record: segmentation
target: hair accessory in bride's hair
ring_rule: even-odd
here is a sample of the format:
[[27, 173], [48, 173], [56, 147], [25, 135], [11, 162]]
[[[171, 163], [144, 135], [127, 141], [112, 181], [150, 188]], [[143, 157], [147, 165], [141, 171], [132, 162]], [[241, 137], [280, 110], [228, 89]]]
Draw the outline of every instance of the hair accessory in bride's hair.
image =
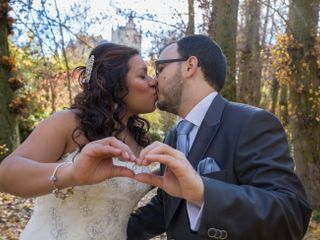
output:
[[85, 67], [85, 76], [82, 82], [84, 84], [88, 84], [90, 81], [92, 71], [94, 63], [94, 55], [91, 55], [89, 59], [87, 61]]

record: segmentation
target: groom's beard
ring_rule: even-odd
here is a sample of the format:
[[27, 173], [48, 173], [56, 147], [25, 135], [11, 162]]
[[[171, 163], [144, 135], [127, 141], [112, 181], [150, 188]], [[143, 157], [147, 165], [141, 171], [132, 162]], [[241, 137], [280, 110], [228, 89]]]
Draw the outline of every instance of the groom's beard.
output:
[[183, 87], [182, 80], [182, 76], [179, 70], [172, 78], [166, 86], [165, 86], [161, 89], [159, 89], [159, 98], [156, 104], [158, 109], [164, 111], [177, 115], [178, 115], [179, 110], [181, 105], [182, 91]]

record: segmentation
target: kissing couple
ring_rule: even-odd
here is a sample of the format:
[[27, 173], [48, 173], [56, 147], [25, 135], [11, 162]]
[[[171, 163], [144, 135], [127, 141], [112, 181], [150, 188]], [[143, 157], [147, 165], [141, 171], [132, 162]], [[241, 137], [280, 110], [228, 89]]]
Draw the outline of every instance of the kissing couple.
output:
[[[125, 239], [134, 240], [150, 239], [165, 232], [168, 239], [190, 240], [211, 239], [261, 240], [266, 239], [302, 239], [307, 229], [311, 211], [303, 186], [294, 171], [294, 163], [290, 154], [285, 132], [279, 120], [272, 114], [259, 108], [226, 100], [219, 93], [224, 86], [227, 69], [226, 59], [218, 44], [205, 35], [191, 35], [169, 44], [162, 50], [155, 64], [155, 78], [149, 77], [146, 65], [136, 49], [111, 43], [103, 43], [94, 48], [90, 54], [86, 65], [76, 68], [82, 90], [75, 98], [70, 108], [56, 113], [41, 122], [24, 142], [0, 164], [0, 191], [23, 197], [37, 197], [32, 217], [19, 238], [23, 240], [121, 240]], [[156, 106], [162, 110], [178, 115], [179, 119], [176, 126], [167, 133], [163, 142], [151, 142], [148, 136], [149, 122], [138, 115], [154, 111]], [[145, 205], [133, 211], [138, 201], [153, 187], [158, 187], [156, 195]], [[160, 169], [150, 170], [155, 163], [160, 163]]]

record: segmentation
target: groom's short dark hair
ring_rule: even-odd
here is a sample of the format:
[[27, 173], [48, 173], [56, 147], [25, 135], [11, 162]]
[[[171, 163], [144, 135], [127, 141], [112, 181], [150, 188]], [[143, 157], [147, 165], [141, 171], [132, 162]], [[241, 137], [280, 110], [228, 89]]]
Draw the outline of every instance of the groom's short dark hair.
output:
[[198, 58], [198, 64], [201, 68], [203, 72], [205, 78], [210, 85], [213, 86], [216, 91], [219, 91], [223, 88], [225, 81], [227, 69], [227, 65], [226, 58], [218, 44], [207, 36], [203, 35], [191, 35], [182, 38], [177, 41], [179, 55], [183, 58], [187, 57], [194, 56]]

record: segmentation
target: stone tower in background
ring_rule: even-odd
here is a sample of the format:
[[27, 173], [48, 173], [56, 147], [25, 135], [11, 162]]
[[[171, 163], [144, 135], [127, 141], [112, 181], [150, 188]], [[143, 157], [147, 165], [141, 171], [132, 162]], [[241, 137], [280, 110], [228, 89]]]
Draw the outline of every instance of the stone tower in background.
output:
[[125, 26], [118, 26], [116, 30], [112, 30], [112, 38], [111, 42], [121, 44], [132, 47], [140, 51], [141, 53], [141, 45], [142, 33], [136, 29], [136, 25], [133, 20], [133, 16], [130, 16]]
[[74, 62], [78, 62], [79, 65], [84, 64], [89, 56], [89, 54], [95, 46], [97, 46], [102, 40], [103, 42], [103, 38], [101, 35], [97, 36], [89, 35], [85, 33], [81, 32], [76, 35], [76, 39], [70, 41], [67, 46], [66, 48], [66, 52], [68, 59], [70, 59]]

